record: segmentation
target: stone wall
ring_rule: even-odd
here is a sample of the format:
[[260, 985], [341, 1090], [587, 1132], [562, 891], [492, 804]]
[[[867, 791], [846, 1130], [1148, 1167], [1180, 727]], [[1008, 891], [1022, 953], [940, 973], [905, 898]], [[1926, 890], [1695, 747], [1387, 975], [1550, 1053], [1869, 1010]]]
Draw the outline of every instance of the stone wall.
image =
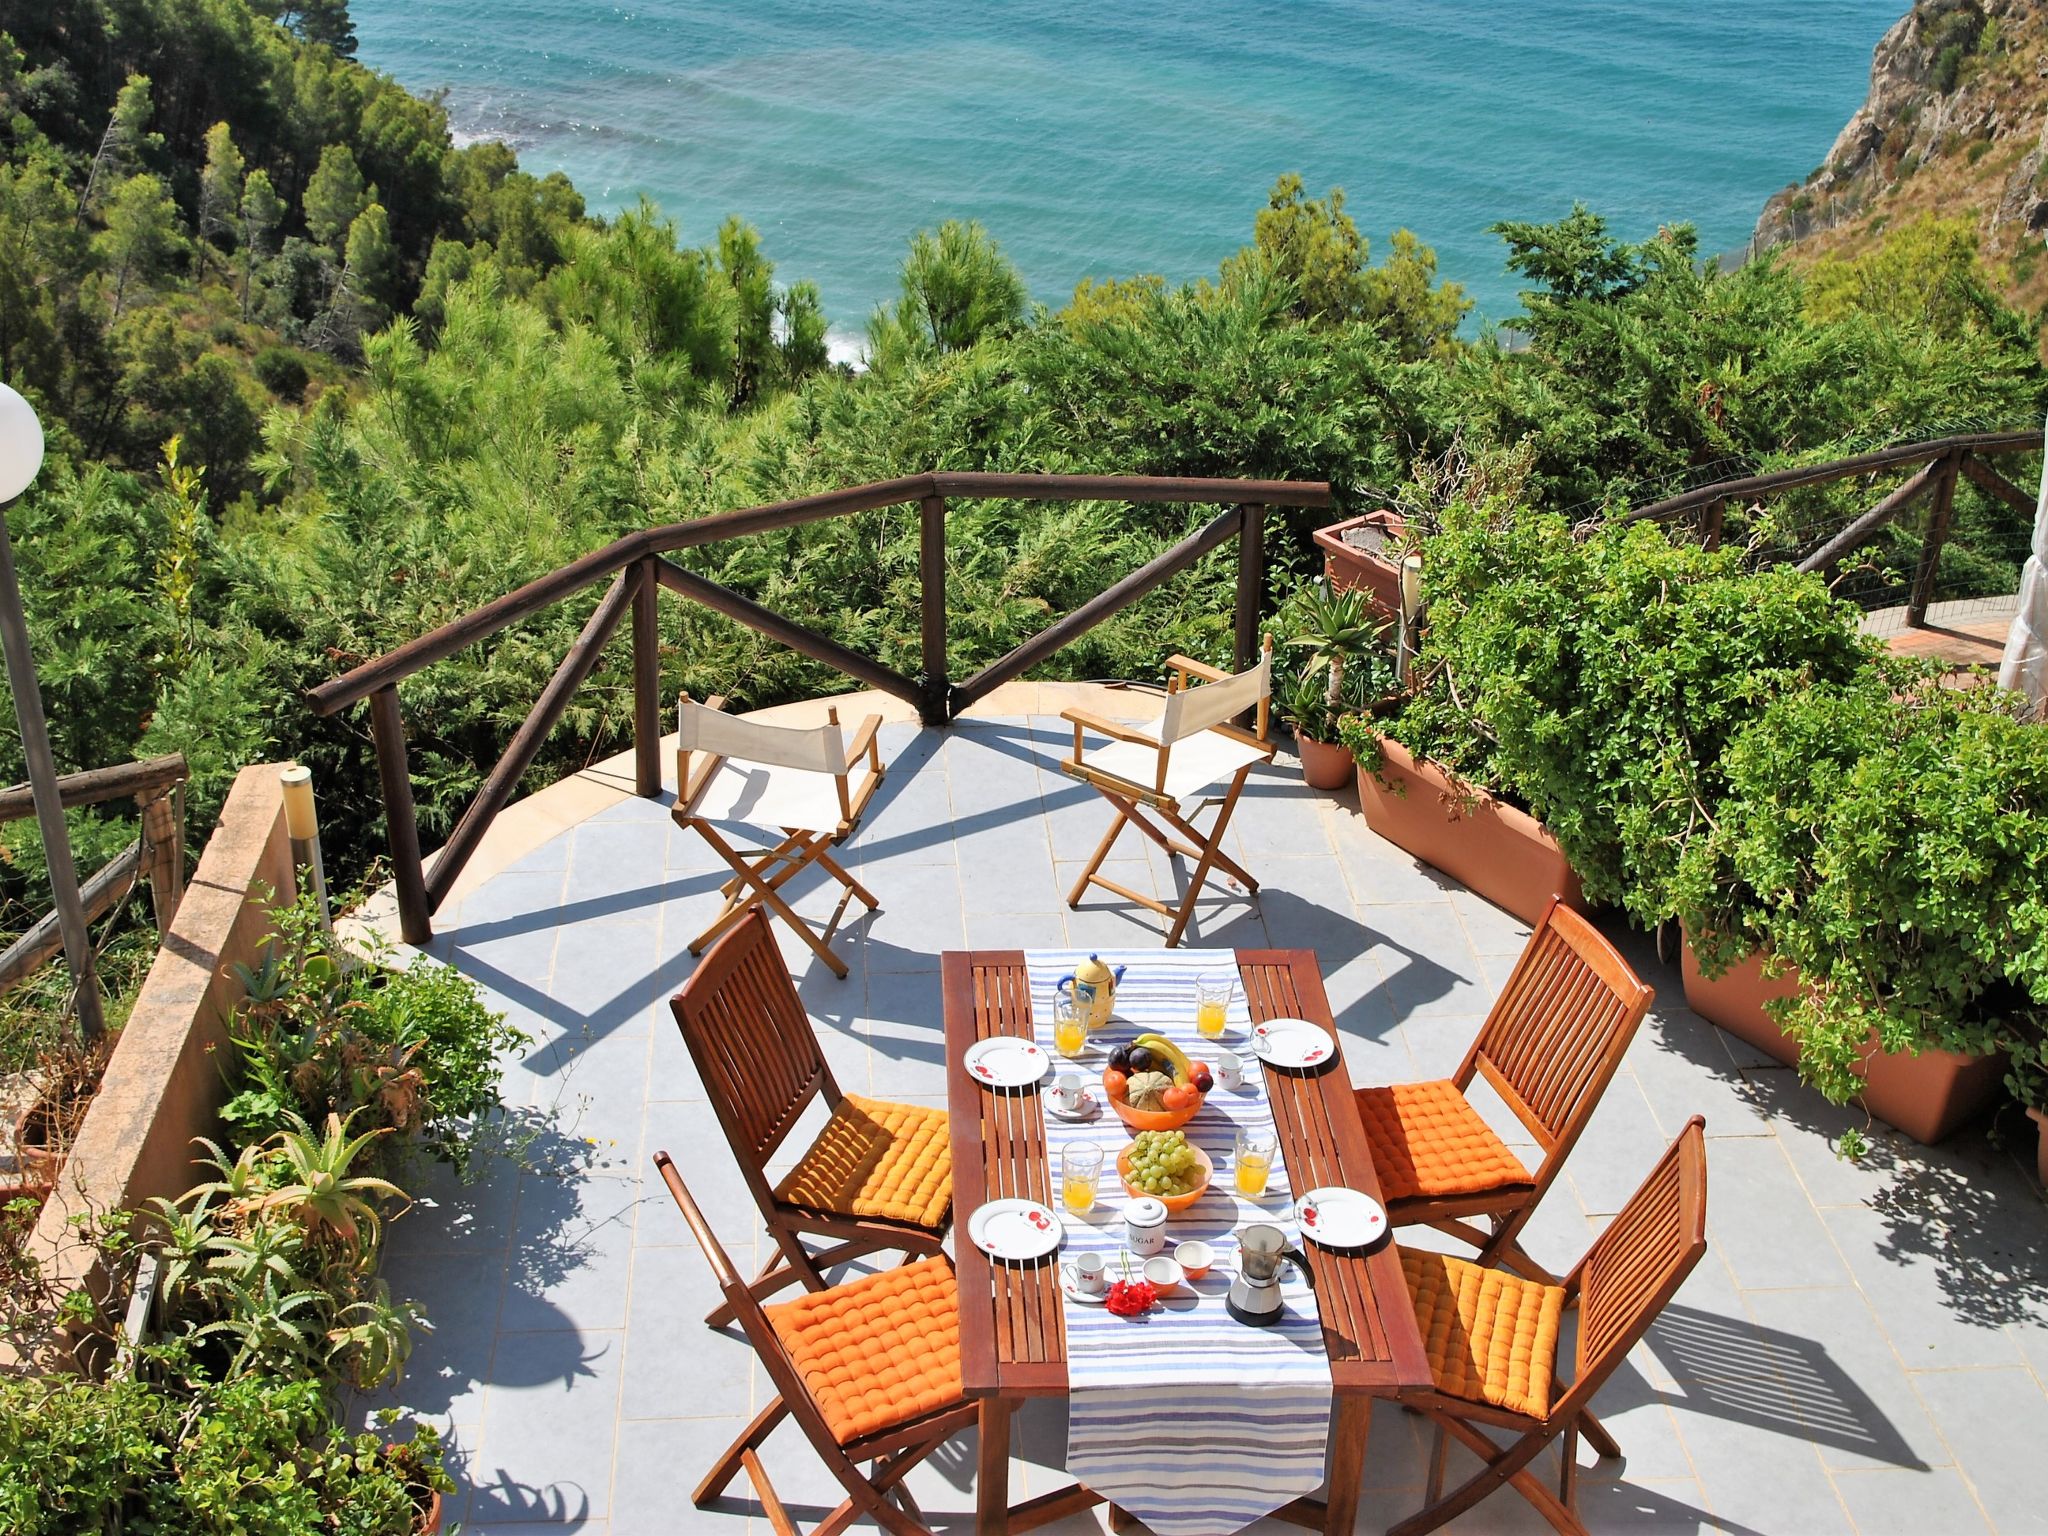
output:
[[226, 1090], [216, 1050], [225, 1046], [225, 1020], [244, 993], [233, 967], [255, 962], [261, 941], [270, 930], [269, 898], [292, 895], [294, 877], [277, 764], [256, 764], [241, 770], [116, 1045], [103, 1079], [31, 1240], [65, 1284], [91, 1283], [94, 1264], [92, 1250], [74, 1239], [68, 1219], [74, 1214], [138, 1208], [156, 1196], [177, 1196], [197, 1182], [191, 1139], [213, 1133]]

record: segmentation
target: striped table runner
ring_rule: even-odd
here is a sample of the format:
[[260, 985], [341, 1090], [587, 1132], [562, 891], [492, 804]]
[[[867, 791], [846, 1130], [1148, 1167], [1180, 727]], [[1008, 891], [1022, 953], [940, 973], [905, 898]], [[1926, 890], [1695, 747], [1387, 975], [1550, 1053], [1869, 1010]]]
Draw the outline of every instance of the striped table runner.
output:
[[[1121, 1319], [1099, 1306], [1065, 1302], [1070, 1402], [1067, 1470], [1081, 1482], [1134, 1514], [1161, 1536], [1226, 1536], [1323, 1483], [1333, 1389], [1313, 1293], [1290, 1264], [1283, 1269], [1284, 1319], [1268, 1329], [1244, 1326], [1229, 1316], [1223, 1299], [1237, 1259], [1232, 1235], [1241, 1225], [1264, 1220], [1299, 1240], [1284, 1164], [1277, 1156], [1265, 1197], [1255, 1203], [1231, 1191], [1235, 1132], [1240, 1124], [1273, 1125], [1259, 1067], [1248, 1055], [1248, 1013], [1239, 981], [1224, 1041], [1203, 1041], [1194, 1028], [1196, 979], [1214, 971], [1238, 972], [1230, 950], [1100, 953], [1105, 964], [1129, 967], [1116, 991], [1115, 1024], [1095, 1035], [1079, 1064], [1055, 1059], [1054, 1072], [1078, 1068], [1098, 1100], [1108, 1047], [1149, 1031], [1161, 1034], [1201, 1061], [1228, 1047], [1247, 1059], [1246, 1086], [1233, 1092], [1219, 1083], [1184, 1132], [1216, 1165], [1210, 1189], [1189, 1211], [1169, 1218], [1167, 1245], [1199, 1237], [1219, 1250], [1216, 1269], [1141, 1319]], [[1101, 1145], [1105, 1155], [1096, 1208], [1086, 1218], [1059, 1210], [1066, 1229], [1062, 1262], [1089, 1250], [1105, 1252], [1114, 1278], [1124, 1254], [1123, 1190], [1113, 1164], [1131, 1135], [1106, 1103], [1097, 1119], [1077, 1125], [1045, 1116], [1055, 1196], [1062, 1149], [1077, 1142]], [[1037, 1041], [1051, 1052], [1054, 984], [1088, 956], [1086, 951], [1030, 951], [1026, 955]], [[1130, 1258], [1132, 1279], [1143, 1261]]]

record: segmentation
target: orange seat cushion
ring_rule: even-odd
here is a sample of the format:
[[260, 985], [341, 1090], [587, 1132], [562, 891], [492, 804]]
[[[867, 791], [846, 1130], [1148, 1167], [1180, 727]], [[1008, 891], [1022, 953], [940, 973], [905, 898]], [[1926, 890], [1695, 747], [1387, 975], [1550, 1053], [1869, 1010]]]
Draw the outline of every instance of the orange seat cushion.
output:
[[1384, 1196], [1390, 1200], [1472, 1194], [1498, 1189], [1534, 1188], [1531, 1174], [1485, 1122], [1453, 1082], [1442, 1080], [1360, 1088], [1355, 1094]]
[[1445, 1394], [1542, 1419], [1549, 1411], [1559, 1332], [1566, 1294], [1562, 1286], [1541, 1284], [1444, 1254], [1402, 1248], [1400, 1257], [1437, 1390]]
[[942, 1110], [870, 1100], [850, 1094], [844, 1096], [817, 1140], [775, 1190], [777, 1201], [835, 1215], [892, 1220], [938, 1230], [943, 1225], [951, 1198], [951, 1164], [948, 1115]]
[[763, 1309], [836, 1440], [841, 1445], [963, 1401], [960, 1363], [958, 1298], [952, 1267], [944, 1257], [931, 1257]]

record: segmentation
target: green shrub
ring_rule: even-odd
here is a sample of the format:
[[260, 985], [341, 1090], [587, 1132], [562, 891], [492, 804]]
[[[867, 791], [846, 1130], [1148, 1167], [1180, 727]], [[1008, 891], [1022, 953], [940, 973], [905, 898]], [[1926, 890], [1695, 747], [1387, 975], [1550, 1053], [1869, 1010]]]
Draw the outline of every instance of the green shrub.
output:
[[2012, 1088], [2027, 1102], [2041, 1104], [2048, 1089], [2048, 909], [2040, 874], [2048, 865], [2048, 733], [2015, 717], [2013, 696], [1989, 690], [1965, 693], [1926, 687], [1900, 693], [1889, 678], [1875, 674], [1854, 688], [1801, 691], [1778, 700], [1732, 743], [1724, 757], [1727, 788], [1711, 829], [1685, 849], [1677, 877], [1677, 910], [1709, 975], [1758, 948], [1798, 967], [1810, 993], [1774, 1006], [1783, 1025], [1802, 1045], [1801, 1072], [1838, 1100], [1856, 1090], [1853, 1066], [1873, 1033], [1884, 1051], [2009, 1052]]
[[256, 354], [251, 363], [251, 369], [258, 381], [277, 398], [291, 402], [301, 401], [309, 381], [308, 371], [301, 356], [293, 350], [282, 347], [268, 347]]

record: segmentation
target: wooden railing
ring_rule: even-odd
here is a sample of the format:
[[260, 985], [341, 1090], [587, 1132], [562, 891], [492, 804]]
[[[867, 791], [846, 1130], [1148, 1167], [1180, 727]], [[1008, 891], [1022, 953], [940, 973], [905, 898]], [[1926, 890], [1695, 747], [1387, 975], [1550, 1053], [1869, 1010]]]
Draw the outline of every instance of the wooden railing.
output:
[[1749, 502], [1785, 491], [1920, 465], [1919, 469], [1874, 506], [1797, 561], [1800, 571], [1823, 571], [1863, 545], [1924, 495], [1932, 497], [1929, 521], [1915, 567], [1907, 605], [1907, 623], [1914, 628], [1923, 625], [1932, 597], [1942, 549], [1949, 537], [1956, 485], [1962, 477], [2031, 518], [2036, 499], [1983, 462], [1984, 456], [2042, 449], [2043, 435], [2038, 428], [2012, 432], [1957, 435], [1919, 443], [1903, 444], [1840, 460], [1721, 481], [1628, 512], [1623, 520], [1696, 521], [1699, 536], [1710, 549], [1721, 543], [1725, 510], [1729, 502]]
[[[131, 797], [141, 814], [139, 838], [87, 880], [79, 891], [86, 921], [94, 922], [129, 894], [138, 880], [148, 880], [158, 934], [166, 934], [183, 895], [185, 877], [184, 788], [190, 774], [183, 754], [170, 755], [69, 774], [57, 779], [59, 802], [66, 810]], [[0, 954], [0, 993], [18, 984], [63, 947], [57, 914], [52, 910]], [[34, 815], [33, 795], [27, 784], [0, 789], [0, 824]]]
[[[309, 691], [308, 703], [322, 717], [368, 699], [403, 938], [416, 945], [431, 937], [431, 920], [622, 621], [631, 618], [635, 787], [642, 797], [661, 793], [658, 593], [664, 589], [701, 604], [872, 687], [913, 702], [925, 722], [939, 726], [1235, 537], [1238, 547], [1234, 648], [1240, 668], [1256, 661], [1265, 564], [1264, 517], [1268, 506], [1328, 508], [1336, 505], [1328, 484], [1312, 482], [934, 472], [648, 529], [622, 538]], [[1226, 508], [1207, 524], [1032, 638], [956, 684], [947, 661], [946, 519], [949, 498], [1211, 504]], [[915, 502], [920, 510], [921, 669], [910, 677], [665, 558], [675, 551], [840, 516]], [[423, 867], [397, 683], [528, 616], [609, 579], [607, 591], [426, 873]]]

